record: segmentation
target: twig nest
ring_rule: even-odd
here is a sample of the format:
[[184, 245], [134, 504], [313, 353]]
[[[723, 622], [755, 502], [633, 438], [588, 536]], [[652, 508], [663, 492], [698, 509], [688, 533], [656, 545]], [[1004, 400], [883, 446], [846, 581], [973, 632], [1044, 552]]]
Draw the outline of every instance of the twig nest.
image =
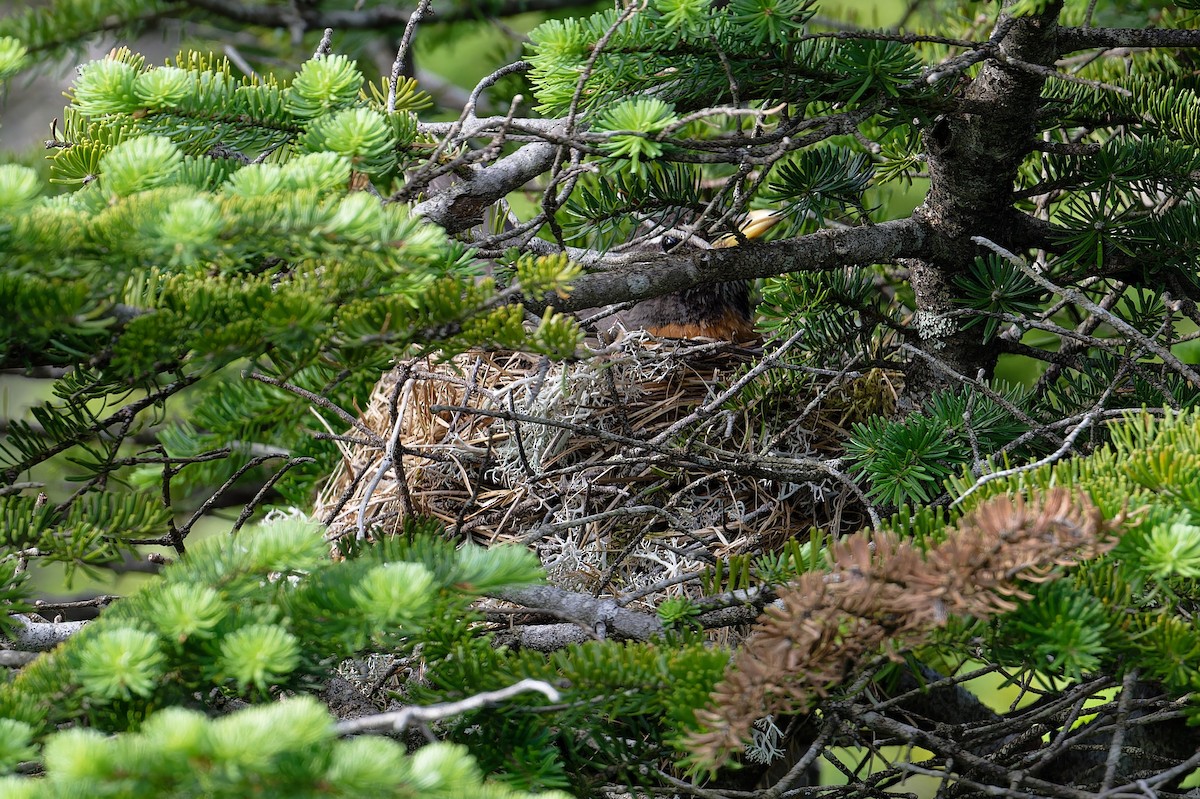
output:
[[680, 592], [667, 584], [734, 554], [771, 549], [840, 515], [849, 490], [812, 460], [829, 444], [814, 418], [801, 417], [807, 399], [770, 391], [768, 369], [749, 377], [744, 391], [727, 391], [746, 373], [754, 353], [727, 343], [665, 342], [632, 332], [608, 350], [582, 361], [556, 364], [538, 356], [509, 352], [470, 352], [442, 361], [422, 359], [403, 362], [382, 377], [351, 436], [363, 442], [345, 447], [343, 462], [320, 495], [315, 513], [329, 524], [329, 539], [397, 533], [408, 514], [436, 517], [450, 532], [482, 543], [515, 542], [535, 546], [553, 583], [598, 594], [664, 596]]

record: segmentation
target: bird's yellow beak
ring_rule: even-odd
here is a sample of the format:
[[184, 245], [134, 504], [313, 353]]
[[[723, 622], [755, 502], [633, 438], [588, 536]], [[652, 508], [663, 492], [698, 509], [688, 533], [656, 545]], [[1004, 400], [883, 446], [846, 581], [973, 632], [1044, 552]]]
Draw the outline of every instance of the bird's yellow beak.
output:
[[[747, 219], [739, 229], [740, 236], [749, 239], [757, 238], [783, 220], [783, 216], [774, 211], [760, 210], [749, 211]], [[726, 234], [713, 241], [711, 247], [720, 248], [735, 246], [738, 242], [739, 238], [738, 234]]]

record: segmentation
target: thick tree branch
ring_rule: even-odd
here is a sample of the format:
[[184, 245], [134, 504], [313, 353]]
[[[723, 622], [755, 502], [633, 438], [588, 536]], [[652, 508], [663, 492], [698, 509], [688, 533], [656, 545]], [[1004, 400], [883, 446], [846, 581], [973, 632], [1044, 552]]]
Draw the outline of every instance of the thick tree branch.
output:
[[559, 145], [541, 142], [526, 145], [489, 166], [474, 172], [470, 177], [457, 181], [427, 200], [416, 205], [413, 212], [438, 224], [453, 234], [481, 223], [487, 208], [548, 170], [558, 156]]
[[[925, 350], [961, 374], [972, 374], [980, 367], [990, 374], [1000, 353], [997, 344], [980, 342], [978, 335], [955, 324], [949, 315], [954, 309], [954, 277], [967, 271], [982, 251], [970, 236], [986, 235], [994, 241], [1009, 242], [1013, 234], [1013, 187], [1018, 168], [1037, 139], [1037, 112], [1043, 103], [1041, 96], [1047, 70], [1055, 65], [1058, 3], [1052, 3], [1039, 15], [1020, 17], [1002, 15], [995, 29], [1001, 32], [996, 60], [985, 61], [977, 76], [965, 90], [957, 107], [940, 117], [924, 136], [931, 186], [925, 203], [915, 212], [931, 229], [932, 257], [912, 263], [910, 278], [917, 304], [916, 324]], [[919, 363], [909, 376], [916, 395], [947, 385], [946, 377]]]
[[552, 611], [555, 615], [574, 619], [589, 626], [599, 637], [621, 639], [646, 640], [662, 634], [663, 627], [657, 616], [621, 608], [614, 599], [601, 599], [546, 585], [505, 588], [490, 594], [496, 598], [515, 603], [532, 609]]
[[13, 632], [11, 642], [17, 649], [35, 651], [48, 651], [69, 638], [85, 626], [88, 621], [36, 622], [23, 615], [11, 616], [21, 625]]
[[1058, 52], [1062, 54], [1093, 48], [1139, 47], [1143, 48], [1158, 47], [1200, 47], [1200, 30], [1158, 29], [1151, 28], [1141, 29], [1095, 28], [1063, 27], [1058, 30], [1057, 44]]
[[[566, 310], [577, 310], [658, 296], [696, 286], [734, 280], [767, 277], [792, 272], [827, 271], [847, 266], [882, 263], [901, 258], [920, 257], [925, 251], [928, 233], [922, 224], [911, 218], [886, 222], [878, 225], [820, 231], [800, 238], [769, 243], [664, 254], [639, 252], [601, 258], [598, 254], [572, 253], [586, 266], [602, 266], [613, 270], [592, 273], [577, 279], [568, 298], [547, 295], [542, 303]], [[546, 252], [554, 251], [546, 242]]]

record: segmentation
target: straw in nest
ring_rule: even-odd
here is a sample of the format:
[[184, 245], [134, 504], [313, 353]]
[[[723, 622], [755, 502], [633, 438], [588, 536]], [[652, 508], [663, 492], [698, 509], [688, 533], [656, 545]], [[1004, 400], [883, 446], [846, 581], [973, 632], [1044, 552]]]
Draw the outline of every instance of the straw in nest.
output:
[[746, 351], [725, 343], [649, 342], [644, 334], [630, 333], [607, 352], [585, 361], [557, 365], [524, 353], [470, 352], [439, 363], [428, 359], [404, 362], [381, 378], [360, 421], [377, 439], [373, 445], [351, 446], [317, 502], [317, 517], [329, 522], [329, 537], [389, 534], [399, 529], [407, 513], [437, 517], [452, 531], [486, 545], [510, 541], [535, 546], [554, 584], [598, 594], [642, 595], [736, 553], [769, 549], [840, 514], [846, 502], [846, 488], [823, 476], [780, 483], [734, 465], [784, 451], [792, 458], [817, 455], [818, 435], [763, 399], [715, 405], [714, 400], [746, 367]]

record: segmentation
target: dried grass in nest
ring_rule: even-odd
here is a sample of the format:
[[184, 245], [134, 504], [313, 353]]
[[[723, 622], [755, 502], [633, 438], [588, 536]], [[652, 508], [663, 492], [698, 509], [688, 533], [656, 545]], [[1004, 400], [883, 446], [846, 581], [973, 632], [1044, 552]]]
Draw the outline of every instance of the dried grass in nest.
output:
[[773, 548], [814, 526], [826, 527], [846, 506], [846, 489], [827, 476], [794, 483], [772, 481], [736, 468], [739, 458], [769, 451], [797, 457], [818, 456], [830, 443], [814, 422], [794, 423], [807, 398], [788, 398], [794, 413], [780, 413], [777, 396], [726, 404], [707, 414], [697, 412], [745, 370], [747, 353], [729, 344], [648, 341], [644, 334], [632, 333], [608, 352], [585, 361], [557, 365], [525, 353], [470, 352], [439, 363], [427, 359], [405, 362], [382, 377], [359, 421], [376, 436], [376, 444], [351, 446], [317, 502], [317, 517], [329, 523], [329, 537], [390, 534], [399, 530], [407, 513], [438, 517], [450, 531], [482, 543], [517, 542], [535, 546], [552, 582], [564, 588], [625, 596], [635, 592], [657, 599], [683, 591], [678, 585], [650, 588], [705, 569], [716, 558]]

